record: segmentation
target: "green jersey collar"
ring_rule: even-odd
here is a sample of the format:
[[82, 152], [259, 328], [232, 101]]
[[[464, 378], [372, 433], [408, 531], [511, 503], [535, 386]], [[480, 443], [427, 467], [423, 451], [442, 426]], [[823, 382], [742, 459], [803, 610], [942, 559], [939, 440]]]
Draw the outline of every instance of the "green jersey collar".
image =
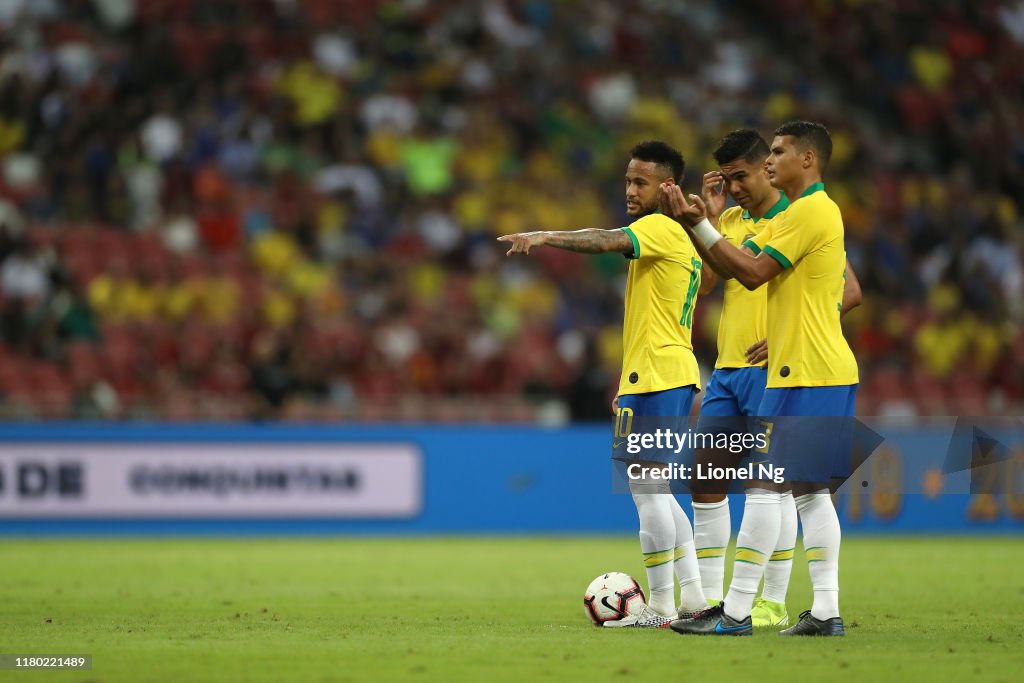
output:
[[825, 186], [823, 182], [816, 182], [807, 188], [800, 196], [800, 198], [806, 197], [816, 192], [825, 190]]
[[[763, 218], [764, 219], [770, 219], [785, 210], [789, 205], [790, 203], [784, 192], [780, 192], [780, 198], [766, 213], [762, 218], [752, 217], [748, 210], [744, 210], [742, 213], [742, 219], [751, 219], [756, 223]], [[823, 184], [819, 183], [823, 187]]]

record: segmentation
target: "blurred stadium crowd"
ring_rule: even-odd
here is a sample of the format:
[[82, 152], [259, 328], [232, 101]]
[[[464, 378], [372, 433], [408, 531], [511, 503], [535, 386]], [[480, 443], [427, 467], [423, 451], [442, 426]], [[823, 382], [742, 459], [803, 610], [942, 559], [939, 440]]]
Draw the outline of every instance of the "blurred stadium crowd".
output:
[[[7, 418], [541, 420], [606, 418], [619, 367], [624, 261], [541, 250], [527, 258], [506, 259], [494, 236], [534, 228], [614, 227], [626, 223], [621, 178], [628, 151], [638, 139], [663, 138], [684, 151], [693, 192], [720, 135], [744, 124], [769, 134], [779, 122], [795, 117], [824, 121], [832, 130], [836, 149], [826, 183], [845, 213], [848, 252], [866, 291], [864, 305], [844, 321], [861, 365], [860, 414], [1019, 414], [1024, 403], [1022, 225], [1024, 191], [1024, 3], [897, 0], [888, 2], [659, 0], [564, 2], [482, 0], [0, 0], [0, 414]], [[721, 299], [717, 294], [699, 304], [694, 336], [699, 360], [710, 370]]]

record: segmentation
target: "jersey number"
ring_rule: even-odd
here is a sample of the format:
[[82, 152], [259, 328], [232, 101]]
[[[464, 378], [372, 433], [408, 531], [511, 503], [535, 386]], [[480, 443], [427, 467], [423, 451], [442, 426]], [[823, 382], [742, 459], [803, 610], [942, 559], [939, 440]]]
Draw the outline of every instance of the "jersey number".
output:
[[634, 413], [632, 409], [627, 407], [619, 408], [615, 423], [615, 437], [627, 438], [631, 432], [632, 421]]
[[697, 297], [700, 285], [702, 264], [700, 260], [691, 257], [692, 269], [682, 313], [679, 324], [692, 329], [694, 303]]

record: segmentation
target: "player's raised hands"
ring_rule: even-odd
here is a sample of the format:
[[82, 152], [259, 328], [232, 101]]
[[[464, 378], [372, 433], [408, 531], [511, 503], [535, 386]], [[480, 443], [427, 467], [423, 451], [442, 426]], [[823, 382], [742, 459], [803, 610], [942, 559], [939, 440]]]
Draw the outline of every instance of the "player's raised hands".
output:
[[719, 171], [712, 171], [705, 174], [703, 178], [702, 191], [702, 196], [706, 206], [708, 217], [717, 218], [724, 211], [726, 202], [725, 183], [725, 176]]
[[699, 223], [707, 217], [707, 210], [704, 202], [698, 195], [690, 194], [688, 202], [681, 188], [677, 185], [669, 183], [662, 183], [660, 187], [661, 191], [661, 203], [662, 211], [676, 220], [692, 227]]
[[529, 254], [531, 247], [544, 245], [546, 232], [542, 231], [529, 232], [504, 235], [497, 237], [498, 242], [510, 242], [511, 246], [505, 255], [511, 255], [515, 253]]

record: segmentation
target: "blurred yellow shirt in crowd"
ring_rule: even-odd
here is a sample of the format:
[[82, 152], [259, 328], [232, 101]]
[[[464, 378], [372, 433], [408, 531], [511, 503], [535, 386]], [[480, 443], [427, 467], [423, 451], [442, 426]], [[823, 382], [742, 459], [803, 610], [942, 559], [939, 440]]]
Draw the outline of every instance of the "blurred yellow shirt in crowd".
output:
[[304, 61], [295, 64], [285, 72], [278, 84], [278, 89], [296, 104], [296, 123], [302, 126], [312, 126], [325, 122], [337, 113], [342, 101], [342, 93], [335, 79], [320, 71], [312, 62]]

